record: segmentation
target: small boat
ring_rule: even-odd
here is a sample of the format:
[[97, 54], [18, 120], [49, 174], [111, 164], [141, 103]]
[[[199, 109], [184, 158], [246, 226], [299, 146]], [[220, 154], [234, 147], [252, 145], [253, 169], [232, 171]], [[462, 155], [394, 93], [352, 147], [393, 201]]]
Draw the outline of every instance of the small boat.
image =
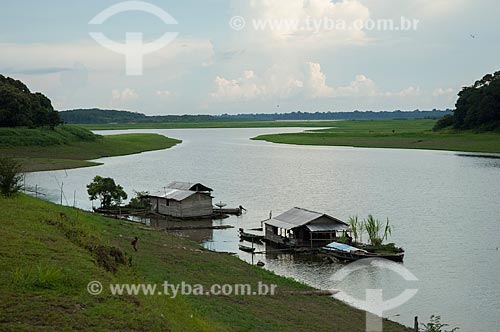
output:
[[255, 248], [242, 245], [239, 245], [239, 250], [247, 252], [249, 252], [253, 253], [255, 250]]
[[361, 249], [346, 244], [335, 242], [333, 242], [320, 249], [322, 252], [327, 255], [343, 261], [355, 261], [360, 259], [369, 258], [378, 258], [387, 259], [396, 262], [403, 262], [404, 256], [404, 252], [398, 253], [381, 253], [371, 252]]
[[264, 236], [262, 235], [260, 235], [249, 233], [244, 232], [243, 229], [239, 229], [239, 233], [240, 237], [241, 240], [245, 240], [251, 242], [260, 242], [263, 240]]

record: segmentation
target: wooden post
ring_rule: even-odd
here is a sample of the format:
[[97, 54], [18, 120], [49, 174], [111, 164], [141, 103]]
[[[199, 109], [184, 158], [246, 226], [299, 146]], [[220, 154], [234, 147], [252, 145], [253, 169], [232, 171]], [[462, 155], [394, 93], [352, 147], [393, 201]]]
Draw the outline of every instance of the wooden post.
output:
[[63, 204], [63, 187], [64, 183], [62, 181], [61, 183], [61, 187], [60, 202], [61, 207]]
[[414, 332], [419, 332], [419, 329], [418, 316], [415, 316], [414, 321]]

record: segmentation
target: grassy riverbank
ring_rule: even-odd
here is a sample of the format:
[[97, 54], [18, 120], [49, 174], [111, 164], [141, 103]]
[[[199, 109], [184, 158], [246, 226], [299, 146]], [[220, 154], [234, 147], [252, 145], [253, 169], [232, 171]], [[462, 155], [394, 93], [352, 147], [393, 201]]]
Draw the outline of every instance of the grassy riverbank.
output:
[[[307, 286], [278, 276], [226, 254], [207, 251], [195, 243], [165, 233], [150, 231], [131, 223], [109, 219], [71, 208], [63, 207], [26, 196], [21, 195], [13, 199], [0, 199], [2, 236], [0, 251], [0, 310], [0, 331], [189, 331], [313, 331], [365, 331], [365, 314], [329, 297], [313, 295], [279, 295], [283, 291], [309, 290]], [[249, 284], [255, 288], [259, 281], [277, 285], [278, 296], [179, 296], [175, 298], [164, 296], [112, 296], [107, 287], [110, 283], [145, 283], [160, 284], [165, 280], [175, 283], [201, 284], [205, 286], [216, 284]], [[93, 296], [87, 292], [87, 284], [94, 280], [100, 281], [105, 289], [101, 295]], [[408, 329], [387, 320], [384, 324], [385, 331], [403, 332]], [[135, 236], [139, 237], [138, 252], [133, 251], [129, 241]]]
[[280, 127], [333, 127], [338, 121], [228, 121], [226, 122], [181, 122], [177, 123], [173, 122], [169, 123], [143, 123], [121, 124], [82, 124], [78, 126], [91, 130], [113, 130], [136, 129], [185, 129], [208, 128], [257, 128]]
[[98, 163], [87, 161], [97, 158], [132, 154], [142, 152], [169, 148], [181, 142], [180, 141], [156, 134], [129, 134], [105, 136], [96, 135], [85, 129], [74, 126], [60, 126], [53, 131], [46, 129], [0, 128], [0, 155], [14, 157], [22, 163], [24, 171], [36, 171], [60, 169], [65, 169], [98, 165]]
[[436, 121], [428, 119], [422, 120], [398, 120], [376, 121], [340, 121], [335, 123], [333, 128], [322, 130], [308, 131], [300, 133], [293, 133], [262, 135], [252, 139], [263, 140], [275, 143], [304, 145], [345, 146], [376, 148], [428, 149], [437, 150], [464, 151], [471, 152], [500, 153], [500, 133], [482, 133], [445, 131], [433, 132], [432, 128]]

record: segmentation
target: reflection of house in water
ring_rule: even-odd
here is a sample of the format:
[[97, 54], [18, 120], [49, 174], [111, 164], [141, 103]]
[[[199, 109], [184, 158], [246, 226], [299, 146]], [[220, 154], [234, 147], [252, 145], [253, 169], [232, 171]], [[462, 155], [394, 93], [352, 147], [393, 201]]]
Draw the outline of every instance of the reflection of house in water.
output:
[[[212, 226], [212, 221], [208, 219], [204, 219], [198, 220], [194, 219], [179, 221], [179, 219], [174, 219], [166, 217], [161, 218], [150, 218], [150, 226], [158, 230], [167, 231], [174, 233], [178, 235], [189, 239], [198, 243], [202, 243], [213, 239], [213, 229], [209, 228]], [[168, 230], [177, 228], [181, 225], [187, 229], [182, 230]], [[197, 228], [195, 229], [188, 229], [190, 227]]]
[[297, 247], [319, 247], [330, 243], [342, 235], [348, 230], [348, 225], [342, 221], [329, 215], [296, 207], [272, 219], [265, 221], [265, 240], [276, 244]]
[[191, 218], [210, 217], [213, 213], [212, 197], [211, 195], [212, 189], [199, 183], [194, 184], [185, 182], [173, 182], [165, 187], [163, 191], [151, 194], [148, 197], [151, 204], [151, 211], [164, 215], [179, 218]]

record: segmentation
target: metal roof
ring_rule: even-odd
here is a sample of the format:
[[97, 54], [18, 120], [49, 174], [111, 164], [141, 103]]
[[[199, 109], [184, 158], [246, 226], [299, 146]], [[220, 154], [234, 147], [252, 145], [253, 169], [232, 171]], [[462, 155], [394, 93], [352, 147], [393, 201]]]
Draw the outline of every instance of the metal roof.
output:
[[330, 223], [328, 224], [312, 224], [306, 225], [306, 229], [307, 228], [312, 232], [322, 232], [341, 231], [346, 230], [349, 228], [345, 225], [341, 224], [334, 224]]
[[181, 190], [198, 191], [213, 191], [211, 188], [207, 187], [200, 183], [193, 183], [177, 181], [175, 181], [168, 184], [167, 187], [168, 188]]
[[275, 219], [271, 219], [264, 222], [267, 224], [276, 227], [280, 228], [289, 229], [297, 227], [289, 223], [285, 222]]
[[198, 192], [186, 190], [182, 190], [174, 189], [167, 188], [167, 191], [154, 193], [149, 195], [151, 197], [157, 197], [169, 199], [177, 201], [181, 201], [198, 193]]
[[[333, 223], [328, 223], [317, 225], [319, 227], [330, 227], [337, 226], [335, 227], [348, 226], [340, 220], [329, 215], [297, 207], [295, 207], [287, 211], [270, 220], [266, 221], [265, 223], [275, 227], [290, 229], [306, 225], [313, 221], [323, 217], [330, 219]], [[312, 224], [307, 226], [313, 226]]]

